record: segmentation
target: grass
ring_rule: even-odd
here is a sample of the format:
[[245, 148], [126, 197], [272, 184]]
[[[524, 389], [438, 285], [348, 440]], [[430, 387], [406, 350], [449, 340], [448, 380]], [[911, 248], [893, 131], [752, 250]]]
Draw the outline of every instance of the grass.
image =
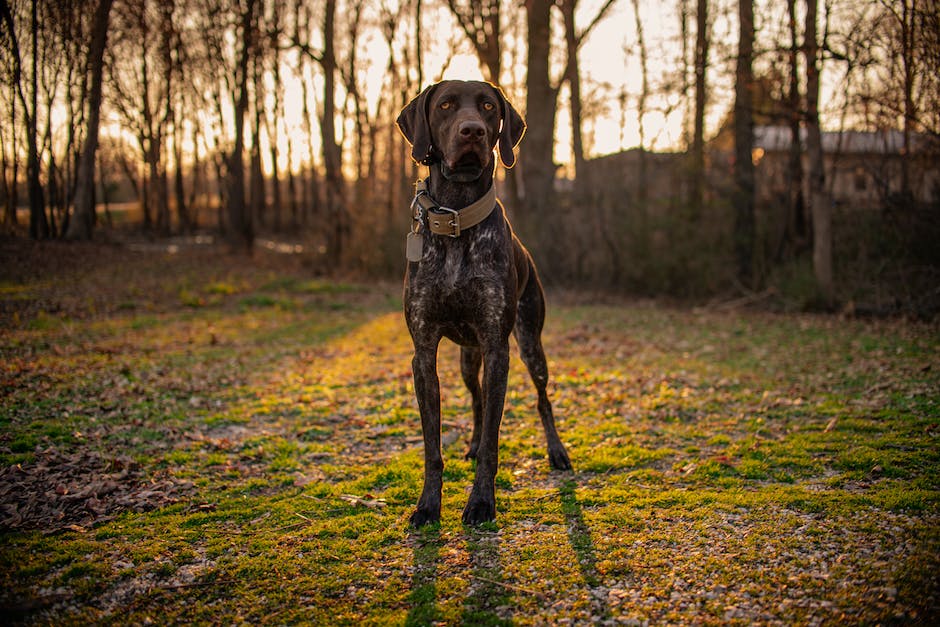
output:
[[867, 322], [831, 317], [698, 310], [643, 303], [584, 305], [563, 294], [551, 298], [545, 341], [552, 374], [550, 393], [576, 472], [550, 471], [527, 376], [518, 357], [513, 361], [502, 434], [496, 523], [468, 529], [459, 522], [474, 466], [462, 458], [469, 436], [469, 396], [460, 383], [456, 348], [442, 344], [440, 359], [445, 445], [444, 507], [441, 524], [415, 531], [406, 524], [422, 485], [420, 426], [412, 389], [409, 344], [394, 286], [339, 284], [309, 278], [301, 264], [264, 256], [248, 264], [208, 251], [166, 255], [50, 246], [39, 255], [87, 255], [88, 264], [45, 265], [1, 281], [0, 496], [0, 607], [13, 623], [67, 623], [556, 624], [930, 623], [937, 620], [940, 555], [938, 327], [897, 321]]

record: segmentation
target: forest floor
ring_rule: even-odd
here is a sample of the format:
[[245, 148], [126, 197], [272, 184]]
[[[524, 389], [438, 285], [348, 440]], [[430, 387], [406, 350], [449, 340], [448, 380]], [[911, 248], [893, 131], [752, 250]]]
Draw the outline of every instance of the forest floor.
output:
[[457, 348], [442, 344], [440, 359], [446, 464], [442, 522], [416, 532], [407, 526], [422, 480], [421, 437], [398, 285], [343, 283], [312, 278], [299, 256], [260, 251], [250, 262], [207, 246], [147, 250], [117, 245], [36, 244], [0, 240], [0, 610], [6, 623], [45, 624], [688, 624], [937, 624], [940, 608], [940, 328], [922, 323], [687, 307], [550, 292], [545, 342], [552, 378], [550, 393], [575, 471], [550, 470], [530, 384], [520, 361], [514, 355], [501, 437], [496, 523], [466, 528], [459, 520], [474, 468], [464, 457], [470, 430], [469, 398], [460, 381]]

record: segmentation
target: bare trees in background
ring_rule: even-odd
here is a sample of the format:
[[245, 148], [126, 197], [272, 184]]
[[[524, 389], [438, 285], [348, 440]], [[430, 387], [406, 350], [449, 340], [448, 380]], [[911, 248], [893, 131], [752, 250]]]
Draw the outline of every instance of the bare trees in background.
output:
[[[40, 49], [39, 0], [32, 0], [28, 8], [29, 40], [23, 43], [28, 46], [30, 63], [25, 69], [23, 58], [25, 48], [21, 48], [18, 32], [22, 33], [25, 29], [17, 29], [14, 14], [7, 0], [0, 0], [0, 17], [4, 25], [4, 37], [6, 45], [9, 82], [11, 88], [10, 111], [14, 117], [12, 134], [16, 134], [16, 112], [18, 103], [21, 120], [25, 129], [27, 145], [26, 166], [29, 203], [29, 235], [35, 239], [43, 239], [49, 236], [49, 225], [45, 212], [45, 201], [41, 178], [40, 151], [38, 133], [40, 70], [40, 59], [45, 51]], [[15, 154], [13, 159], [19, 159], [21, 155]], [[12, 185], [16, 186], [19, 181], [13, 180]]]

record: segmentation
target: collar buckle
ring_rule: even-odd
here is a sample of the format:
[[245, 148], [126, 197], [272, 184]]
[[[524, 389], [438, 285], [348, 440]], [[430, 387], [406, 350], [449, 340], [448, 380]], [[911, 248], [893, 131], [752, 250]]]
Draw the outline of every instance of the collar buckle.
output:
[[[453, 238], [458, 238], [461, 232], [460, 221], [460, 215], [459, 211], [448, 207], [440, 206], [438, 210], [451, 214], [452, 218], [447, 224], [453, 231], [449, 233], [440, 233]], [[436, 220], [433, 218], [429, 217], [435, 224], [436, 228], [440, 226], [440, 220]]]

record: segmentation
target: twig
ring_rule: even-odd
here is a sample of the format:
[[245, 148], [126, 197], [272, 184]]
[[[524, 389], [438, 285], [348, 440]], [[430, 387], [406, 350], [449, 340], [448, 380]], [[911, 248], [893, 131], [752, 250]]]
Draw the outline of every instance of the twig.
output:
[[[295, 528], [303, 526], [311, 522], [309, 518], [305, 521], [299, 522], [286, 525], [272, 529], [272, 531], [277, 532], [284, 531]], [[247, 531], [243, 533], [248, 533]]]
[[470, 578], [509, 589], [521, 592], [535, 596], [541, 600], [546, 600], [547, 598], [544, 593], [534, 590], [506, 583], [471, 574]]
[[865, 390], [864, 395], [868, 395], [886, 390], [892, 388], [892, 382], [888, 381], [876, 383]]
[[720, 312], [733, 310], [755, 304], [772, 297], [776, 295], [776, 290], [769, 288], [761, 292], [754, 292], [745, 289], [745, 295], [728, 301], [710, 303], [696, 309], [699, 311], [706, 312]]
[[235, 579], [215, 579], [217, 580], [192, 582], [186, 583], [175, 584], [157, 585], [156, 587], [163, 590], [169, 590], [199, 587], [223, 584], [234, 583]]

